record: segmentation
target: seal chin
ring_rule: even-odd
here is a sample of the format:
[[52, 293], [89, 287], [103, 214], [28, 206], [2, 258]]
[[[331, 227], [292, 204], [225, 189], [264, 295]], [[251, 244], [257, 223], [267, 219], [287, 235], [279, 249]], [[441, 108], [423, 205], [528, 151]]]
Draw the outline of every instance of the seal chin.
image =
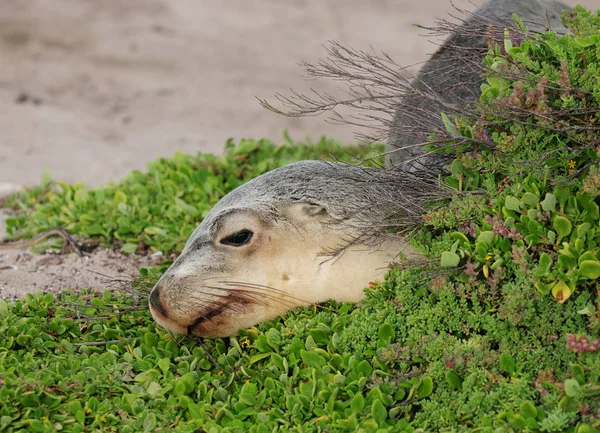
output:
[[151, 314], [154, 319], [159, 325], [168, 330], [175, 333], [184, 334], [188, 334], [188, 328], [181, 325], [170, 319], [164, 315], [155, 307], [150, 302], [149, 306]]

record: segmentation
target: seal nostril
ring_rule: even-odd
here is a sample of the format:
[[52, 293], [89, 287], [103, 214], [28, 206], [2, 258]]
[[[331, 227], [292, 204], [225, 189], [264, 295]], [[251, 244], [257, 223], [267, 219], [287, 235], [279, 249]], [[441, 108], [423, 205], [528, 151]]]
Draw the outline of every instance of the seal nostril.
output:
[[149, 299], [150, 302], [154, 308], [164, 316], [167, 317], [166, 313], [163, 307], [160, 302], [160, 296], [159, 289], [156, 285], [156, 287], [154, 287], [150, 294]]

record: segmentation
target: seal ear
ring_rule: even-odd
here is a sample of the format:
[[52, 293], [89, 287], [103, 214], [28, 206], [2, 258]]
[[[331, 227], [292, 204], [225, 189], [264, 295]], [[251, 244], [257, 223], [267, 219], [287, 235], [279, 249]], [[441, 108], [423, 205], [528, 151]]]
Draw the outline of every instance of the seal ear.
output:
[[314, 221], [315, 218], [319, 219], [327, 216], [328, 214], [327, 209], [323, 206], [311, 203], [295, 202], [295, 203], [286, 205], [280, 209], [284, 215], [285, 215], [289, 218], [294, 219], [298, 221]]
[[305, 214], [306, 215], [310, 217], [319, 216], [323, 216], [327, 215], [327, 211], [326, 208], [320, 205], [319, 205], [307, 203], [306, 204], [302, 204], [302, 210]]

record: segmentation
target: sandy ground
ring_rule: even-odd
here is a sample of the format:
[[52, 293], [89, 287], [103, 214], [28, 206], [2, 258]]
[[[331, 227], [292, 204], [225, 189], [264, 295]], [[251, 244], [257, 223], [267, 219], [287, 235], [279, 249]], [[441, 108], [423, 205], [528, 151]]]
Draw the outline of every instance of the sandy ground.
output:
[[[14, 185], [36, 185], [45, 169], [56, 178], [72, 182], [81, 180], [92, 185], [120, 178], [133, 169], [143, 169], [148, 161], [178, 152], [220, 152], [227, 138], [267, 137], [279, 142], [284, 127], [297, 139], [325, 134], [351, 143], [355, 130], [326, 123], [324, 117], [293, 119], [281, 117], [260, 108], [255, 97], [268, 98], [291, 87], [304, 92], [313, 85], [324, 91], [335, 91], [335, 83], [305, 83], [298, 61], [315, 61], [325, 53], [321, 45], [332, 38], [354, 48], [383, 50], [403, 66], [421, 63], [435, 48], [413, 24], [433, 24], [433, 19], [453, 10], [449, 0], [347, 0], [341, 2], [310, 0], [226, 0], [1, 0], [0, 5], [0, 195]], [[68, 286], [105, 285], [100, 277], [87, 269], [107, 275], [132, 275], [142, 259], [133, 257], [126, 259], [105, 250], [89, 259], [31, 256], [21, 250], [0, 250], [0, 297], [17, 295], [29, 290], [50, 290]], [[458, 7], [472, 9], [482, 1], [453, 0]], [[585, 0], [584, 5], [600, 8], [600, 0]], [[418, 66], [408, 69], [414, 73]]]

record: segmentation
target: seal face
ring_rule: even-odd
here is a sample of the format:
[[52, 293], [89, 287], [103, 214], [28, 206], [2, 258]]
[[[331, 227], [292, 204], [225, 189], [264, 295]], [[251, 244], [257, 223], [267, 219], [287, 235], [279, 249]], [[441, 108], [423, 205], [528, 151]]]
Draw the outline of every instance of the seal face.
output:
[[383, 277], [389, 264], [402, 252], [410, 256], [417, 255], [399, 236], [385, 232], [376, 239], [362, 234], [367, 226], [372, 231], [386, 216], [386, 210], [368, 204], [373, 200], [381, 200], [385, 185], [373, 178], [377, 170], [342, 164], [313, 161], [303, 161], [266, 173], [231, 192], [214, 207], [191, 236], [182, 253], [156, 284], [150, 295], [150, 309], [156, 321], [171, 331], [202, 336], [225, 336], [237, 333], [239, 329], [272, 319], [298, 306], [304, 306], [332, 299], [340, 301], [359, 301], [364, 297], [363, 291], [370, 281]]

